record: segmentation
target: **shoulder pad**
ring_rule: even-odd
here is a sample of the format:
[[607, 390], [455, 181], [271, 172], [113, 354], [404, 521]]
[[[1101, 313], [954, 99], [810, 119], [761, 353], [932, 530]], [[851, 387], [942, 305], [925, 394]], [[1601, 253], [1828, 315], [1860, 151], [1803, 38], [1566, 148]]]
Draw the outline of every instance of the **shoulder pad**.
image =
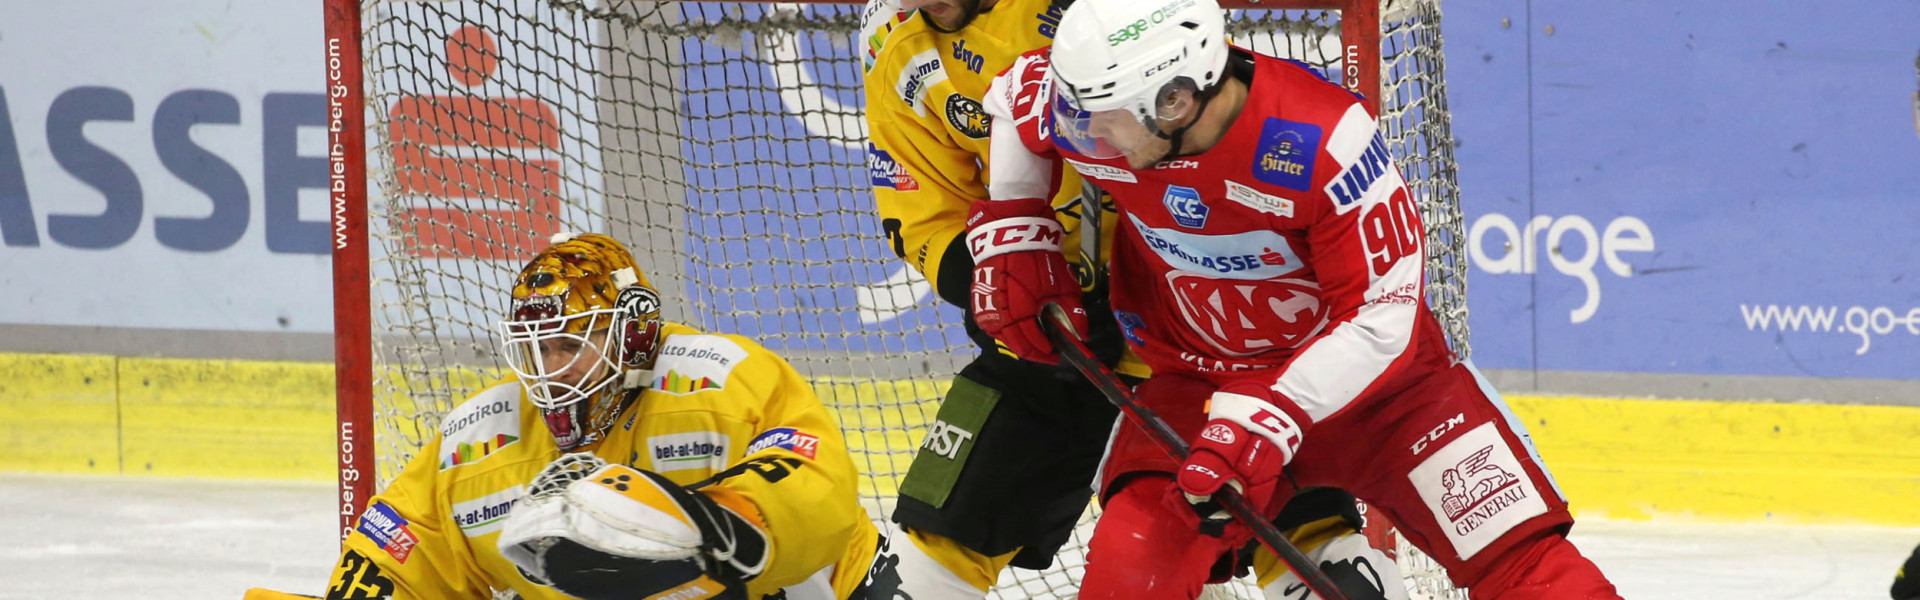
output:
[[679, 395], [684, 395], [709, 390], [723, 389], [733, 370], [749, 357], [749, 349], [728, 336], [708, 334], [683, 334], [669, 336], [660, 350], [660, 357], [654, 367], [652, 380], [647, 384], [654, 390]]

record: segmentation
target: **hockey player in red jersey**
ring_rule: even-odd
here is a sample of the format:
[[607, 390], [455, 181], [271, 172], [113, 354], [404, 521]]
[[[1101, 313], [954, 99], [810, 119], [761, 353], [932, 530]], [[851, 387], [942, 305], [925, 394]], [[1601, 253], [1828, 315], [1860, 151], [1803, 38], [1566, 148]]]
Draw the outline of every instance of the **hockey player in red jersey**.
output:
[[1085, 318], [1059, 246], [1060, 230], [1046, 204], [1060, 160], [1113, 194], [1124, 224], [1114, 241], [1112, 304], [1129, 343], [1155, 374], [1136, 389], [1141, 398], [1193, 443], [1184, 465], [1169, 458], [1138, 428], [1123, 425], [1115, 435], [1098, 485], [1106, 509], [1091, 543], [1081, 598], [1194, 598], [1217, 565], [1247, 543], [1249, 530], [1227, 521], [1211, 495], [1229, 485], [1272, 513], [1300, 486], [1337, 486], [1379, 508], [1476, 599], [1618, 599], [1609, 581], [1565, 537], [1573, 518], [1519, 421], [1469, 363], [1457, 361], [1424, 299], [1424, 233], [1419, 212], [1362, 99], [1300, 65], [1227, 45], [1222, 14], [1214, 0], [1078, 0], [1063, 16], [1053, 47], [1026, 54], [995, 82], [985, 104], [998, 123], [991, 144], [992, 202], [975, 203], [969, 222], [969, 248], [975, 260], [973, 303], [977, 323], [1023, 357], [1054, 357], [1035, 315], [1050, 300]]

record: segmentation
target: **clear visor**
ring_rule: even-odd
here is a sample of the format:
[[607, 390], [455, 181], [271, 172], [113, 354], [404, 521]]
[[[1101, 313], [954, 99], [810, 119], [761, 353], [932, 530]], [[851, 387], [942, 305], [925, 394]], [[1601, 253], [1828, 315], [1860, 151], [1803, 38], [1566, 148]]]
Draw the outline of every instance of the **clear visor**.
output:
[[[598, 310], [575, 315], [536, 320], [504, 321], [499, 324], [503, 352], [507, 363], [527, 389], [530, 400], [540, 408], [551, 411], [566, 407], [590, 398], [611, 383], [619, 372], [616, 353], [607, 351], [615, 310]], [[569, 332], [568, 323], [583, 319], [587, 320], [580, 333]]]
[[[1161, 142], [1162, 138], [1145, 120], [1146, 107], [1126, 107], [1097, 111], [1086, 110], [1074, 99], [1067, 86], [1056, 81], [1052, 113], [1057, 142], [1075, 152], [1096, 159], [1118, 158], [1149, 148]], [[1180, 107], [1161, 106], [1159, 118], [1166, 121], [1177, 121], [1183, 118], [1193, 102], [1186, 102]], [[1177, 109], [1176, 114], [1169, 114], [1169, 108]]]

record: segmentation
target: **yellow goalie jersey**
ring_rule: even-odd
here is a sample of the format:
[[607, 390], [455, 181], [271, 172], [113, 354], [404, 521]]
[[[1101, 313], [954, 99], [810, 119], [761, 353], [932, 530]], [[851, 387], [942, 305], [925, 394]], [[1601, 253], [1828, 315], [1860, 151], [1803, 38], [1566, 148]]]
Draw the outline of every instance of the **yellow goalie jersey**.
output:
[[[964, 234], [970, 203], [987, 200], [987, 160], [992, 123], [981, 102], [992, 80], [1022, 53], [1051, 44], [1063, 7], [1048, 0], [1002, 0], [957, 33], [940, 33], [914, 12], [898, 12], [890, 0], [874, 0], [869, 4], [863, 35], [866, 54], [865, 96], [869, 137], [869, 176], [890, 248], [928, 279], [942, 298], [965, 307], [972, 278], [972, 259], [958, 238]], [[1082, 180], [1072, 168], [1053, 174], [1058, 185], [1051, 202], [1066, 229], [1068, 256], [1083, 290], [1092, 290], [1097, 280], [1096, 257], [1102, 256], [1099, 235], [1083, 236]], [[1099, 211], [1106, 216], [1111, 227], [1114, 213]]]
[[[857, 474], [835, 419], [798, 372], [772, 352], [738, 335], [704, 335], [684, 325], [667, 324], [656, 367], [646, 375], [650, 383], [591, 452], [604, 460], [658, 473], [683, 486], [715, 478], [699, 492], [745, 500], [758, 510], [772, 548], [765, 572], [748, 582], [748, 599], [783, 594], [788, 599], [843, 599], [861, 584], [877, 545], [877, 532], [857, 500]], [[446, 414], [436, 435], [381, 494], [374, 497], [349, 537], [334, 576], [329, 598], [484, 599], [509, 587], [528, 599], [567, 598], [558, 591], [527, 581], [495, 546], [506, 516], [529, 482], [560, 454], [537, 408], [527, 401], [522, 384], [509, 379], [497, 382]]]

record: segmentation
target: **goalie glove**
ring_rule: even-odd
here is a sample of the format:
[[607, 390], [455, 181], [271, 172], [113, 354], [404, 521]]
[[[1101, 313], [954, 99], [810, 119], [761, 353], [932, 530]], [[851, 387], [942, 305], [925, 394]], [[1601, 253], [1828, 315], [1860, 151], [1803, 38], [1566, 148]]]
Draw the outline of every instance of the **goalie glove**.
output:
[[1044, 199], [974, 201], [968, 223], [967, 245], [975, 261], [972, 295], [973, 318], [978, 326], [1022, 359], [1052, 364], [1059, 360], [1039, 320], [1040, 309], [1048, 302], [1058, 303], [1068, 314], [1075, 333], [1084, 337], [1089, 322], [1081, 302], [1079, 286], [1061, 251], [1065, 228], [1054, 218], [1051, 206]]
[[666, 593], [698, 597], [745, 598], [744, 582], [762, 573], [769, 555], [767, 536], [755, 520], [718, 504], [705, 494], [685, 489], [660, 475], [606, 462], [592, 454], [566, 454], [543, 470], [528, 487], [524, 499], [516, 503], [504, 524], [498, 544], [503, 555], [533, 581], [586, 600], [647, 598]]

